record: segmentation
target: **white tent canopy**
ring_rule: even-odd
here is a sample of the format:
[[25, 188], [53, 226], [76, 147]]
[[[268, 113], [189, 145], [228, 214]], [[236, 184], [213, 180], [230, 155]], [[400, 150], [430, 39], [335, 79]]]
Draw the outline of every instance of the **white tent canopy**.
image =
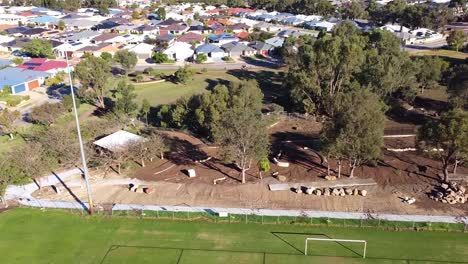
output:
[[118, 151], [126, 148], [130, 143], [135, 142], [142, 141], [145, 139], [144, 138], [140, 136], [126, 131], [120, 130], [116, 132], [98, 140], [94, 142], [94, 144], [102, 148], [112, 151]]

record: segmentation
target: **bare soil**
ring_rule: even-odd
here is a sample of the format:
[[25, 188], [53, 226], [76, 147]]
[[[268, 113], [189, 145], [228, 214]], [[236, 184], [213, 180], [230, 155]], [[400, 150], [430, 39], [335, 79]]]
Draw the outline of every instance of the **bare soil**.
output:
[[[101, 204], [118, 203], [204, 206], [319, 210], [353, 212], [418, 214], [441, 215], [466, 215], [468, 211], [468, 204], [450, 206], [430, 200], [427, 195], [439, 181], [441, 163], [415, 152], [395, 152], [385, 151], [382, 160], [377, 163], [364, 165], [355, 170], [355, 178], [373, 178], [379, 185], [373, 189], [368, 197], [319, 197], [311, 195], [296, 194], [290, 191], [269, 191], [267, 183], [280, 183], [271, 173], [276, 172], [287, 177], [287, 181], [291, 183], [320, 181], [327, 171], [326, 164], [321, 156], [313, 150], [320, 123], [293, 119], [285, 120], [269, 129], [273, 141], [272, 156], [282, 152], [280, 160], [291, 164], [288, 168], [283, 168], [271, 163], [271, 170], [261, 177], [257, 168], [253, 165], [247, 174], [247, 184], [240, 184], [241, 176], [237, 168], [220, 160], [217, 147], [208, 145], [199, 139], [181, 132], [162, 132], [172, 143], [170, 153], [164, 160], [156, 160], [145, 167], [119, 175], [115, 174], [102, 175], [94, 173], [93, 195], [96, 202]], [[152, 195], [128, 192], [128, 187], [123, 185], [116, 186], [100, 185], [102, 177], [111, 178], [130, 177], [140, 179], [155, 187], [156, 191]], [[415, 147], [414, 137], [406, 138], [385, 138], [385, 147], [396, 148]], [[52, 190], [45, 188], [35, 194], [39, 197], [62, 200], [75, 200], [69, 193], [55, 194]], [[85, 188], [71, 187], [70, 191], [80, 199], [86, 199]], [[401, 203], [401, 197], [416, 197], [417, 202], [412, 205]], [[186, 169], [195, 169], [197, 176], [189, 179]], [[342, 169], [343, 178], [348, 177], [349, 169], [345, 164]], [[213, 181], [220, 178], [226, 178], [214, 186]], [[196, 162], [209, 157], [213, 157], [209, 162]], [[460, 172], [468, 174], [468, 168], [459, 168]], [[337, 169], [336, 163], [331, 160], [331, 169]], [[336, 175], [336, 170], [331, 173]]]

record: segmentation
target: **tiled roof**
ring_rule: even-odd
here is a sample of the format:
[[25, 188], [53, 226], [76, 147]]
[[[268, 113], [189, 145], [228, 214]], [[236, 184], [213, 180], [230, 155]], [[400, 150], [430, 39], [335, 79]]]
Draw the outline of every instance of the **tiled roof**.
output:
[[45, 58], [36, 58], [28, 61], [16, 67], [20, 68], [37, 71], [41, 71], [45, 72], [54, 69], [66, 68], [67, 67], [67, 63], [63, 61], [53, 60], [49, 60]]
[[204, 36], [191, 32], [190, 32], [178, 37], [178, 39], [177, 40], [181, 42], [200, 42], [204, 40], [205, 38]]

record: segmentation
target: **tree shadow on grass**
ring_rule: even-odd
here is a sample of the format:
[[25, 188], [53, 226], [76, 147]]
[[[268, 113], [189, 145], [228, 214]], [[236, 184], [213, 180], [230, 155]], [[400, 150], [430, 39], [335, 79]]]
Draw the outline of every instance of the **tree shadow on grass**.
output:
[[274, 103], [282, 105], [287, 106], [288, 99], [289, 97], [287, 89], [283, 89], [282, 84], [284, 77], [284, 73], [280, 72], [263, 70], [257, 71], [244, 70], [238, 69], [228, 70], [227, 73], [241, 80], [249, 80], [253, 79], [257, 80], [258, 84], [264, 95], [264, 103]]

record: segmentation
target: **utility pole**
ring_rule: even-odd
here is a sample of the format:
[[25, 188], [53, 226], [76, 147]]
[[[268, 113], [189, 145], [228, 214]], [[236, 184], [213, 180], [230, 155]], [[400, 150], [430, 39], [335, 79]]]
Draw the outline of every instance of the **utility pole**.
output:
[[76, 106], [75, 96], [72, 77], [71, 72], [70, 66], [68, 58], [68, 51], [66, 47], [65, 48], [65, 55], [67, 66], [68, 73], [70, 84], [71, 93], [73, 105], [73, 109], [75, 117], [77, 132], [80, 148], [81, 157], [82, 161], [83, 172], [87, 190], [89, 207], [88, 210], [89, 210], [89, 214], [92, 215], [93, 213], [93, 208], [94, 208], [92, 199], [91, 195], [91, 191], [89, 179], [89, 175], [86, 160], [83, 144], [80, 127], [79, 118]]

